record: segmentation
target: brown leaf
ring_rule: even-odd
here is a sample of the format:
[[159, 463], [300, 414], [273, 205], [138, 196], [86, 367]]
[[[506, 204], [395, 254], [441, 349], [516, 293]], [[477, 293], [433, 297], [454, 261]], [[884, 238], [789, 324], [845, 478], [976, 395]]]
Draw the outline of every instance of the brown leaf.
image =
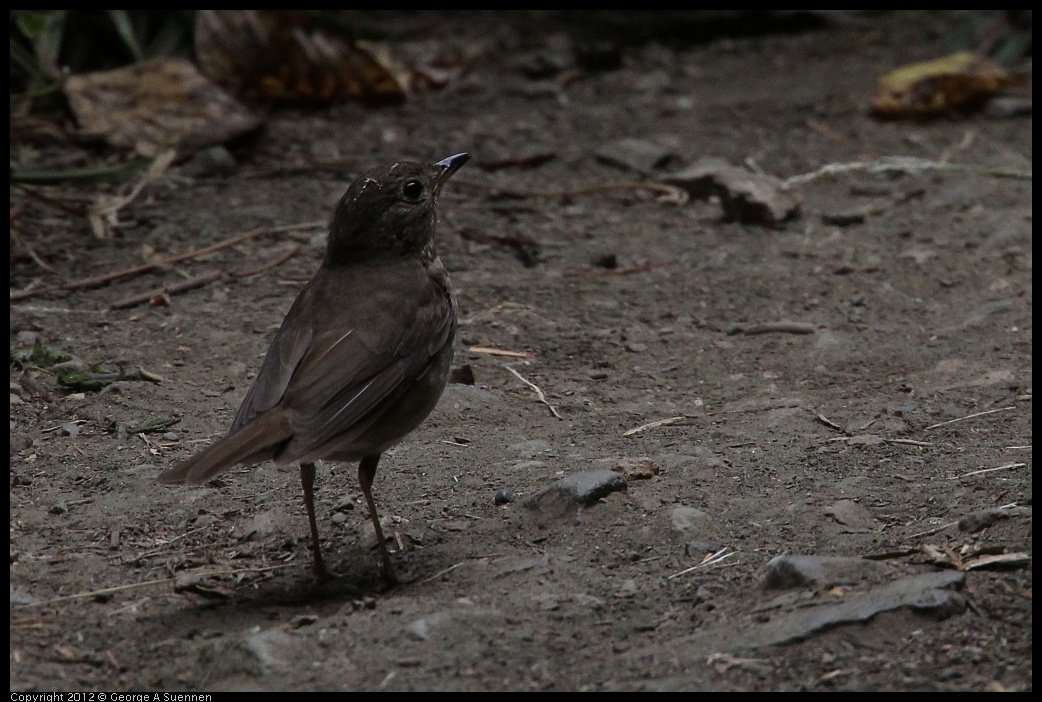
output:
[[179, 59], [156, 59], [112, 70], [71, 76], [64, 84], [64, 91], [83, 131], [89, 135], [101, 137], [117, 148], [131, 148], [145, 156], [152, 157], [166, 149], [175, 148], [180, 156], [206, 147], [222, 143], [258, 127], [261, 121], [220, 88], [201, 75], [190, 62]]
[[311, 28], [307, 11], [212, 10], [196, 12], [195, 47], [197, 59], [203, 72], [233, 93], [257, 100], [280, 103], [331, 103], [351, 98], [370, 103], [392, 103], [402, 101], [405, 96], [404, 83], [397, 78], [388, 54], [383, 48], [350, 41], [340, 36]]
[[694, 198], [702, 200], [717, 195], [729, 220], [766, 225], [776, 225], [798, 215], [802, 204], [801, 198], [785, 186], [779, 178], [766, 174], [756, 173], [737, 167], [717, 158], [703, 158], [690, 167], [662, 178], [665, 183], [683, 188]]

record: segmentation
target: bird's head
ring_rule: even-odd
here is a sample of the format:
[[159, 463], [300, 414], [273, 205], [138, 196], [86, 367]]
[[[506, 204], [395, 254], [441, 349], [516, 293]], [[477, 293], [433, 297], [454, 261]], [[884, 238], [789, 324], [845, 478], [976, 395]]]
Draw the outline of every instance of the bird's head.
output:
[[414, 255], [422, 257], [427, 264], [434, 258], [434, 237], [437, 218], [437, 198], [440, 188], [470, 157], [468, 153], [460, 153], [433, 164], [401, 162], [371, 170], [354, 181], [339, 202], [330, 226], [325, 265], [336, 265], [378, 258], [389, 255], [398, 257]]

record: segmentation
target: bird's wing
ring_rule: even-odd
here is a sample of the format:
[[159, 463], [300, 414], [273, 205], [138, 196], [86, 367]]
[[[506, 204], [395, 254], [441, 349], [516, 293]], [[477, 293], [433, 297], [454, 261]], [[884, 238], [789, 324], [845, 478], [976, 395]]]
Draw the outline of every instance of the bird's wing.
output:
[[[309, 456], [319, 458], [334, 447], [346, 447], [372, 424], [379, 415], [427, 371], [435, 354], [450, 342], [455, 323], [451, 300], [444, 289], [420, 270], [421, 278], [388, 276], [389, 285], [372, 287], [363, 293], [342, 285], [337, 287], [312, 284], [301, 295], [272, 344], [255, 383], [243, 403], [233, 425], [233, 431], [276, 405], [287, 411], [294, 435], [278, 459], [281, 464]], [[310, 320], [305, 328], [298, 320]]]

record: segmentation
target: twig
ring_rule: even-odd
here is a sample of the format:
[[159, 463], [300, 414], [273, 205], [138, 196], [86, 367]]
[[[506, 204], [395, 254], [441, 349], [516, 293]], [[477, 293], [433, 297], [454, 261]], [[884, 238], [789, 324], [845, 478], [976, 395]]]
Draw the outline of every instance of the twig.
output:
[[958, 521], [947, 523], [921, 532], [904, 537], [904, 539], [914, 539], [919, 537], [931, 535], [957, 525]]
[[514, 369], [509, 366], [504, 365], [505, 368], [536, 392], [539, 400], [548, 407], [554, 416], [559, 419], [563, 419], [554, 406], [548, 402], [543, 392], [538, 386], [524, 378], [523, 376]]
[[625, 268], [605, 268], [601, 267], [590, 269], [584, 269], [577, 272], [583, 276], [602, 275], [625, 276], [647, 272], [653, 270], [672, 266], [675, 262], [667, 261], [660, 262], [649, 262]]
[[960, 479], [976, 475], [984, 474], [1007, 469], [1025, 467], [1026, 463], [1018, 462], [1020, 463], [1015, 462], [992, 468], [977, 470], [958, 476], [952, 479]]
[[419, 581], [417, 584], [424, 584], [432, 581], [454, 570], [463, 565], [464, 565], [465, 561], [460, 562], [455, 564], [438, 572], [431, 576]]
[[527, 358], [531, 356], [528, 352], [508, 350], [484, 346], [472, 346], [467, 348], [467, 352], [485, 354], [496, 356], [501, 356], [521, 358]]
[[833, 429], [841, 432], [846, 434], [847, 432], [843, 427], [837, 424], [819, 412], [817, 415], [817, 419], [825, 425]]
[[140, 265], [87, 278], [70, 281], [57, 286], [30, 289], [11, 294], [10, 301], [18, 301], [30, 297], [63, 289], [72, 291], [87, 288], [99, 287], [118, 280], [133, 277], [231, 247], [262, 235], [313, 228], [324, 226], [320, 221], [273, 227], [259, 227], [215, 244], [178, 255], [153, 263]]
[[113, 558], [117, 559], [124, 563], [132, 563], [136, 561], [148, 558], [161, 552], [173, 544], [188, 537], [211, 528], [213, 525], [212, 523], [205, 526], [185, 532], [160, 546], [128, 558], [125, 554], [119, 554]]
[[280, 265], [295, 255], [300, 252], [300, 245], [295, 244], [271, 261], [251, 268], [241, 270], [235, 273], [236, 277], [249, 277], [253, 276]]
[[[180, 578], [174, 577], [129, 584], [107, 588], [55, 598], [48, 600], [16, 605], [11, 605], [11, 609], [23, 609], [49, 605], [90, 598], [150, 586], [172, 583]], [[229, 575], [235, 575], [241, 573], [261, 573], [294, 566], [297, 564], [283, 564], [256, 569], [248, 568], [229, 571], [219, 571], [207, 573], [199, 573], [206, 577]]]
[[727, 330], [727, 335], [743, 334], [748, 335], [755, 335], [771, 333], [810, 334], [816, 332], [816, 326], [812, 323], [788, 321], [751, 324], [731, 324]]
[[645, 430], [651, 428], [668, 425], [687, 418], [685, 415], [680, 415], [650, 422], [628, 430], [621, 435], [627, 437]]
[[142, 304], [150, 302], [155, 299], [165, 295], [167, 296], [174, 295], [204, 286], [223, 277], [222, 273], [214, 271], [197, 277], [166, 285], [150, 291], [129, 296], [111, 304], [109, 309], [114, 310], [130, 308]]
[[573, 197], [579, 195], [593, 194], [615, 190], [646, 190], [664, 196], [668, 201], [679, 205], [685, 203], [689, 197], [686, 191], [679, 187], [663, 183], [653, 182], [624, 181], [616, 183], [607, 183], [568, 189], [554, 189], [522, 191], [502, 188], [492, 188], [495, 194], [519, 198], [538, 197]]
[[1015, 406], [1009, 406], [981, 412], [954, 419], [928, 426], [923, 431], [927, 431], [966, 420], [999, 412], [1015, 409]]
[[176, 149], [169, 149], [156, 156], [140, 179], [128, 195], [112, 197], [103, 196], [88, 210], [88, 219], [96, 237], [102, 239], [108, 238], [108, 228], [105, 224], [114, 225], [118, 223], [117, 218], [119, 211], [131, 203], [143, 190], [145, 186], [159, 180], [169, 167], [176, 155]]
[[707, 555], [699, 564], [690, 567], [667, 577], [667, 581], [684, 575], [697, 569], [721, 563], [728, 558], [735, 555], [737, 552], [729, 551], [729, 547], [725, 547], [714, 553]]
[[54, 268], [47, 263], [39, 256], [31, 245], [21, 237], [16, 228], [12, 226], [10, 229], [10, 235], [14, 241], [15, 245], [24, 247], [26, 251], [34, 262], [41, 268], [52, 274], [56, 272]]
[[881, 173], [897, 172], [906, 173], [915, 173], [931, 170], [989, 175], [1000, 178], [1010, 178], [1020, 180], [1032, 180], [1032, 174], [1028, 172], [937, 162], [913, 157], [891, 156], [868, 162], [835, 163], [826, 165], [812, 172], [791, 177], [783, 181], [783, 188], [806, 183], [826, 176], [856, 172]]

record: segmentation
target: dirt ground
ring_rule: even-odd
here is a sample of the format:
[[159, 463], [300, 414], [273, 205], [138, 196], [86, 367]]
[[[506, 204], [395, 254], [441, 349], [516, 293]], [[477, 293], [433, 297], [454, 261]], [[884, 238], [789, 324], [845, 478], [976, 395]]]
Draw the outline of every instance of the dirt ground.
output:
[[[429, 14], [425, 41], [473, 49], [466, 75], [397, 107], [271, 112], [263, 133], [211, 163], [201, 158], [179, 165], [119, 214], [123, 226], [109, 240], [94, 239], [86, 222], [12, 189], [21, 238], [11, 246], [11, 292], [117, 270], [218, 242], [260, 226], [325, 222], [350, 179], [379, 162], [474, 154], [441, 197], [440, 252], [456, 288], [462, 318], [454, 366], [470, 366], [475, 382], [451, 384], [431, 418], [382, 460], [374, 488], [403, 584], [385, 590], [354, 465], [324, 465], [316, 485], [324, 553], [338, 580], [315, 585], [298, 473], [268, 465], [237, 469], [202, 487], [160, 487], [155, 476], [225, 432], [282, 317], [324, 252], [322, 227], [282, 229], [165, 270], [104, 286], [19, 299], [11, 304], [11, 350], [43, 344], [86, 362], [156, 374], [162, 382], [122, 380], [98, 392], [69, 392], [50, 370], [11, 368], [11, 689], [20, 691], [415, 690], [1028, 690], [1032, 688], [1031, 465], [1031, 182], [993, 172], [1031, 172], [1032, 117], [991, 111], [918, 123], [878, 121], [866, 109], [877, 75], [899, 65], [946, 54], [961, 15], [914, 14], [838, 19], [807, 30], [692, 42], [665, 35], [627, 43], [558, 15], [462, 17]], [[845, 172], [793, 185], [802, 208], [783, 224], [726, 222], [719, 198], [682, 200], [675, 191], [609, 185], [659, 182], [708, 156], [783, 178], [894, 155], [974, 166], [969, 171]], [[623, 477], [583, 504], [533, 498], [553, 482], [609, 467]], [[213, 271], [222, 278], [160, 304], [110, 310], [126, 296]], [[295, 245], [296, 255], [253, 276], [235, 274], [279, 259]], [[780, 578], [777, 556], [809, 556]], [[180, 421], [148, 432], [145, 423], [165, 417]]]

